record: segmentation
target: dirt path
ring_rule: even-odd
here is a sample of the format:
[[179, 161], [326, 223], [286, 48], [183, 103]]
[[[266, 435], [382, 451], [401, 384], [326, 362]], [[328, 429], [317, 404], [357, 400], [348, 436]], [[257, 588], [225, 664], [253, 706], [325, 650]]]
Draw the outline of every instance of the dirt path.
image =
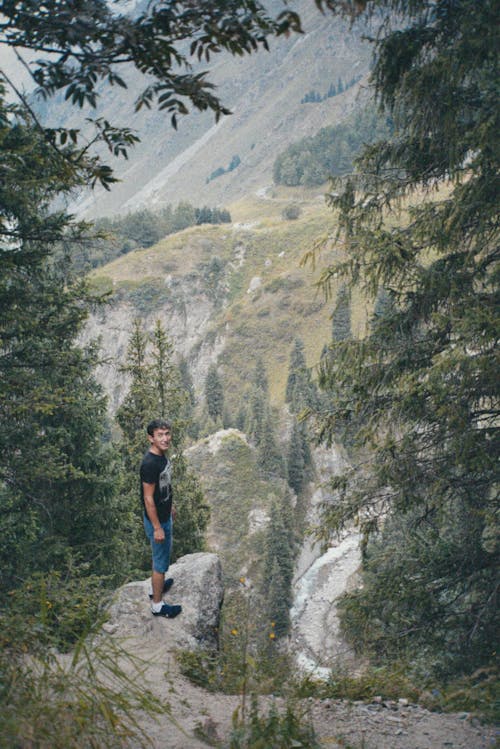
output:
[[[173, 602], [182, 601], [183, 613], [174, 620], [152, 617], [147, 593], [148, 581], [130, 583], [119, 590], [109, 610], [109, 618], [103, 628], [107, 635], [118, 640], [124, 652], [133, 658], [120, 658], [120, 664], [129, 675], [148, 689], [170, 710], [169, 714], [160, 714], [156, 722], [144, 716], [138, 718], [154, 749], [198, 749], [209, 746], [227, 748], [231, 731], [233, 714], [241, 704], [240, 696], [212, 693], [194, 685], [181, 673], [176, 654], [177, 650], [191, 650], [197, 646], [196, 632], [209, 643], [209, 632], [205, 631], [216, 611], [207, 602], [219, 600], [216, 589], [220, 582], [217, 571], [219, 567], [216, 555], [200, 553], [183, 557], [170, 569], [176, 581]], [[441, 715], [407, 703], [403, 698], [400, 702], [365, 704], [331, 700], [308, 699], [302, 702], [303, 709], [309, 713], [323, 748], [340, 747], [356, 749], [491, 749], [496, 745], [494, 729], [473, 724], [466, 715]], [[340, 564], [349, 559], [353, 538], [332, 555]], [[259, 699], [264, 715], [273, 701], [272, 697]], [[279, 709], [283, 706], [283, 699], [275, 701]]]
[[[465, 715], [432, 713], [417, 706], [393, 703], [379, 704], [348, 703], [343, 701], [310, 699], [303, 701], [304, 710], [311, 715], [318, 736], [324, 748], [382, 749], [491, 749], [497, 745], [494, 727], [475, 725]], [[168, 646], [170, 620], [162, 620], [155, 629], [162, 632], [160, 643], [133, 637], [127, 641], [127, 649], [148, 662], [144, 670], [144, 684], [163, 701], [171, 705], [172, 718], [161, 716], [156, 724], [148, 720], [143, 723], [155, 749], [198, 749], [209, 746], [224, 746], [230, 736], [232, 715], [241, 703], [241, 697], [211, 693], [194, 685], [181, 675], [176, 659]], [[272, 697], [262, 700], [263, 710], [271, 704]], [[202, 735], [210, 737], [211, 742]]]

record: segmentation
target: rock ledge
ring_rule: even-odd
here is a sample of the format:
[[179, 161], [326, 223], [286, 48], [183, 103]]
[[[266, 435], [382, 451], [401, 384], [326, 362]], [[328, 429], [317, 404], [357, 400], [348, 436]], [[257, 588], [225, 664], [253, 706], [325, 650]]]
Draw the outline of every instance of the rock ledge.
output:
[[184, 556], [171, 566], [167, 576], [174, 578], [174, 585], [165, 598], [166, 602], [182, 604], [182, 613], [173, 620], [152, 616], [149, 599], [150, 579], [128, 583], [118, 589], [108, 610], [108, 619], [103, 628], [107, 633], [123, 637], [142, 637], [146, 640], [168, 637], [169, 648], [195, 649], [201, 647], [207, 649], [216, 649], [218, 642], [218, 632], [220, 613], [224, 592], [220, 560], [216, 554], [201, 552]]

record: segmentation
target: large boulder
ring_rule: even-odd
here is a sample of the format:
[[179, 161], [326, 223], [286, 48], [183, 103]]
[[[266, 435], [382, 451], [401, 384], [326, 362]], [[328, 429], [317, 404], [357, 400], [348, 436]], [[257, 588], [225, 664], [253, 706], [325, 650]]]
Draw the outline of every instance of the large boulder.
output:
[[117, 591], [108, 610], [108, 619], [104, 628], [108, 633], [122, 637], [141, 637], [146, 641], [151, 639], [160, 640], [168, 639], [169, 648], [196, 649], [196, 648], [215, 649], [218, 643], [218, 632], [220, 613], [224, 592], [220, 560], [216, 554], [199, 552], [182, 557], [170, 567], [167, 576], [174, 578], [174, 585], [165, 598], [168, 603], [182, 604], [182, 613], [174, 619], [152, 616], [149, 598], [150, 579], [126, 584]]

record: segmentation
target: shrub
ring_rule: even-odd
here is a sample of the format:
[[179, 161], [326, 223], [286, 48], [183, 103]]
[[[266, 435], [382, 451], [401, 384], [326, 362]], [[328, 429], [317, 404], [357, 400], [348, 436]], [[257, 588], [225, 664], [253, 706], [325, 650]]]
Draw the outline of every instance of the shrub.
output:
[[248, 721], [238, 710], [233, 717], [233, 728], [228, 749], [266, 749], [271, 746], [275, 749], [289, 749], [293, 747], [307, 749], [319, 749], [321, 745], [317, 740], [313, 726], [309, 716], [295, 704], [288, 703], [285, 710], [281, 715], [273, 704], [266, 715], [260, 715], [256, 697], [253, 696]]
[[294, 220], [298, 219], [301, 213], [301, 210], [299, 206], [295, 204], [290, 204], [283, 209], [282, 214], [282, 218], [286, 220]]

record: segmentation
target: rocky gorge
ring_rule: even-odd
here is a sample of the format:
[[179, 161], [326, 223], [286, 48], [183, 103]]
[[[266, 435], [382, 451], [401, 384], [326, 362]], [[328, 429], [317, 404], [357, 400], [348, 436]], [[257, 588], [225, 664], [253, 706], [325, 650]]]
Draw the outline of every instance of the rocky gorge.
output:
[[[181, 672], [177, 656], [184, 649], [213, 649], [217, 647], [215, 636], [223, 593], [220, 561], [216, 555], [207, 552], [183, 556], [169, 570], [175, 581], [169, 597], [183, 605], [183, 613], [174, 620], [154, 619], [150, 614], [148, 596], [149, 580], [133, 582], [118, 590], [110, 607], [102, 636], [117, 639], [123, 650], [123, 665], [133, 679], [139, 679], [144, 689], [149, 689], [167, 709], [155, 719], [136, 716], [153, 749], [201, 749], [208, 746], [224, 747], [229, 745], [233, 714], [241, 708], [242, 696], [215, 693], [194, 685]], [[495, 744], [495, 728], [480, 725], [467, 713], [445, 715], [431, 712], [411, 703], [402, 695], [398, 701], [388, 701], [380, 697], [369, 703], [310, 698], [297, 703], [296, 709], [304, 710], [314, 725], [321, 747], [363, 747], [369, 749], [491, 749]], [[259, 698], [260, 707], [264, 713], [273, 705], [279, 710], [284, 707], [283, 699], [268, 696]]]

